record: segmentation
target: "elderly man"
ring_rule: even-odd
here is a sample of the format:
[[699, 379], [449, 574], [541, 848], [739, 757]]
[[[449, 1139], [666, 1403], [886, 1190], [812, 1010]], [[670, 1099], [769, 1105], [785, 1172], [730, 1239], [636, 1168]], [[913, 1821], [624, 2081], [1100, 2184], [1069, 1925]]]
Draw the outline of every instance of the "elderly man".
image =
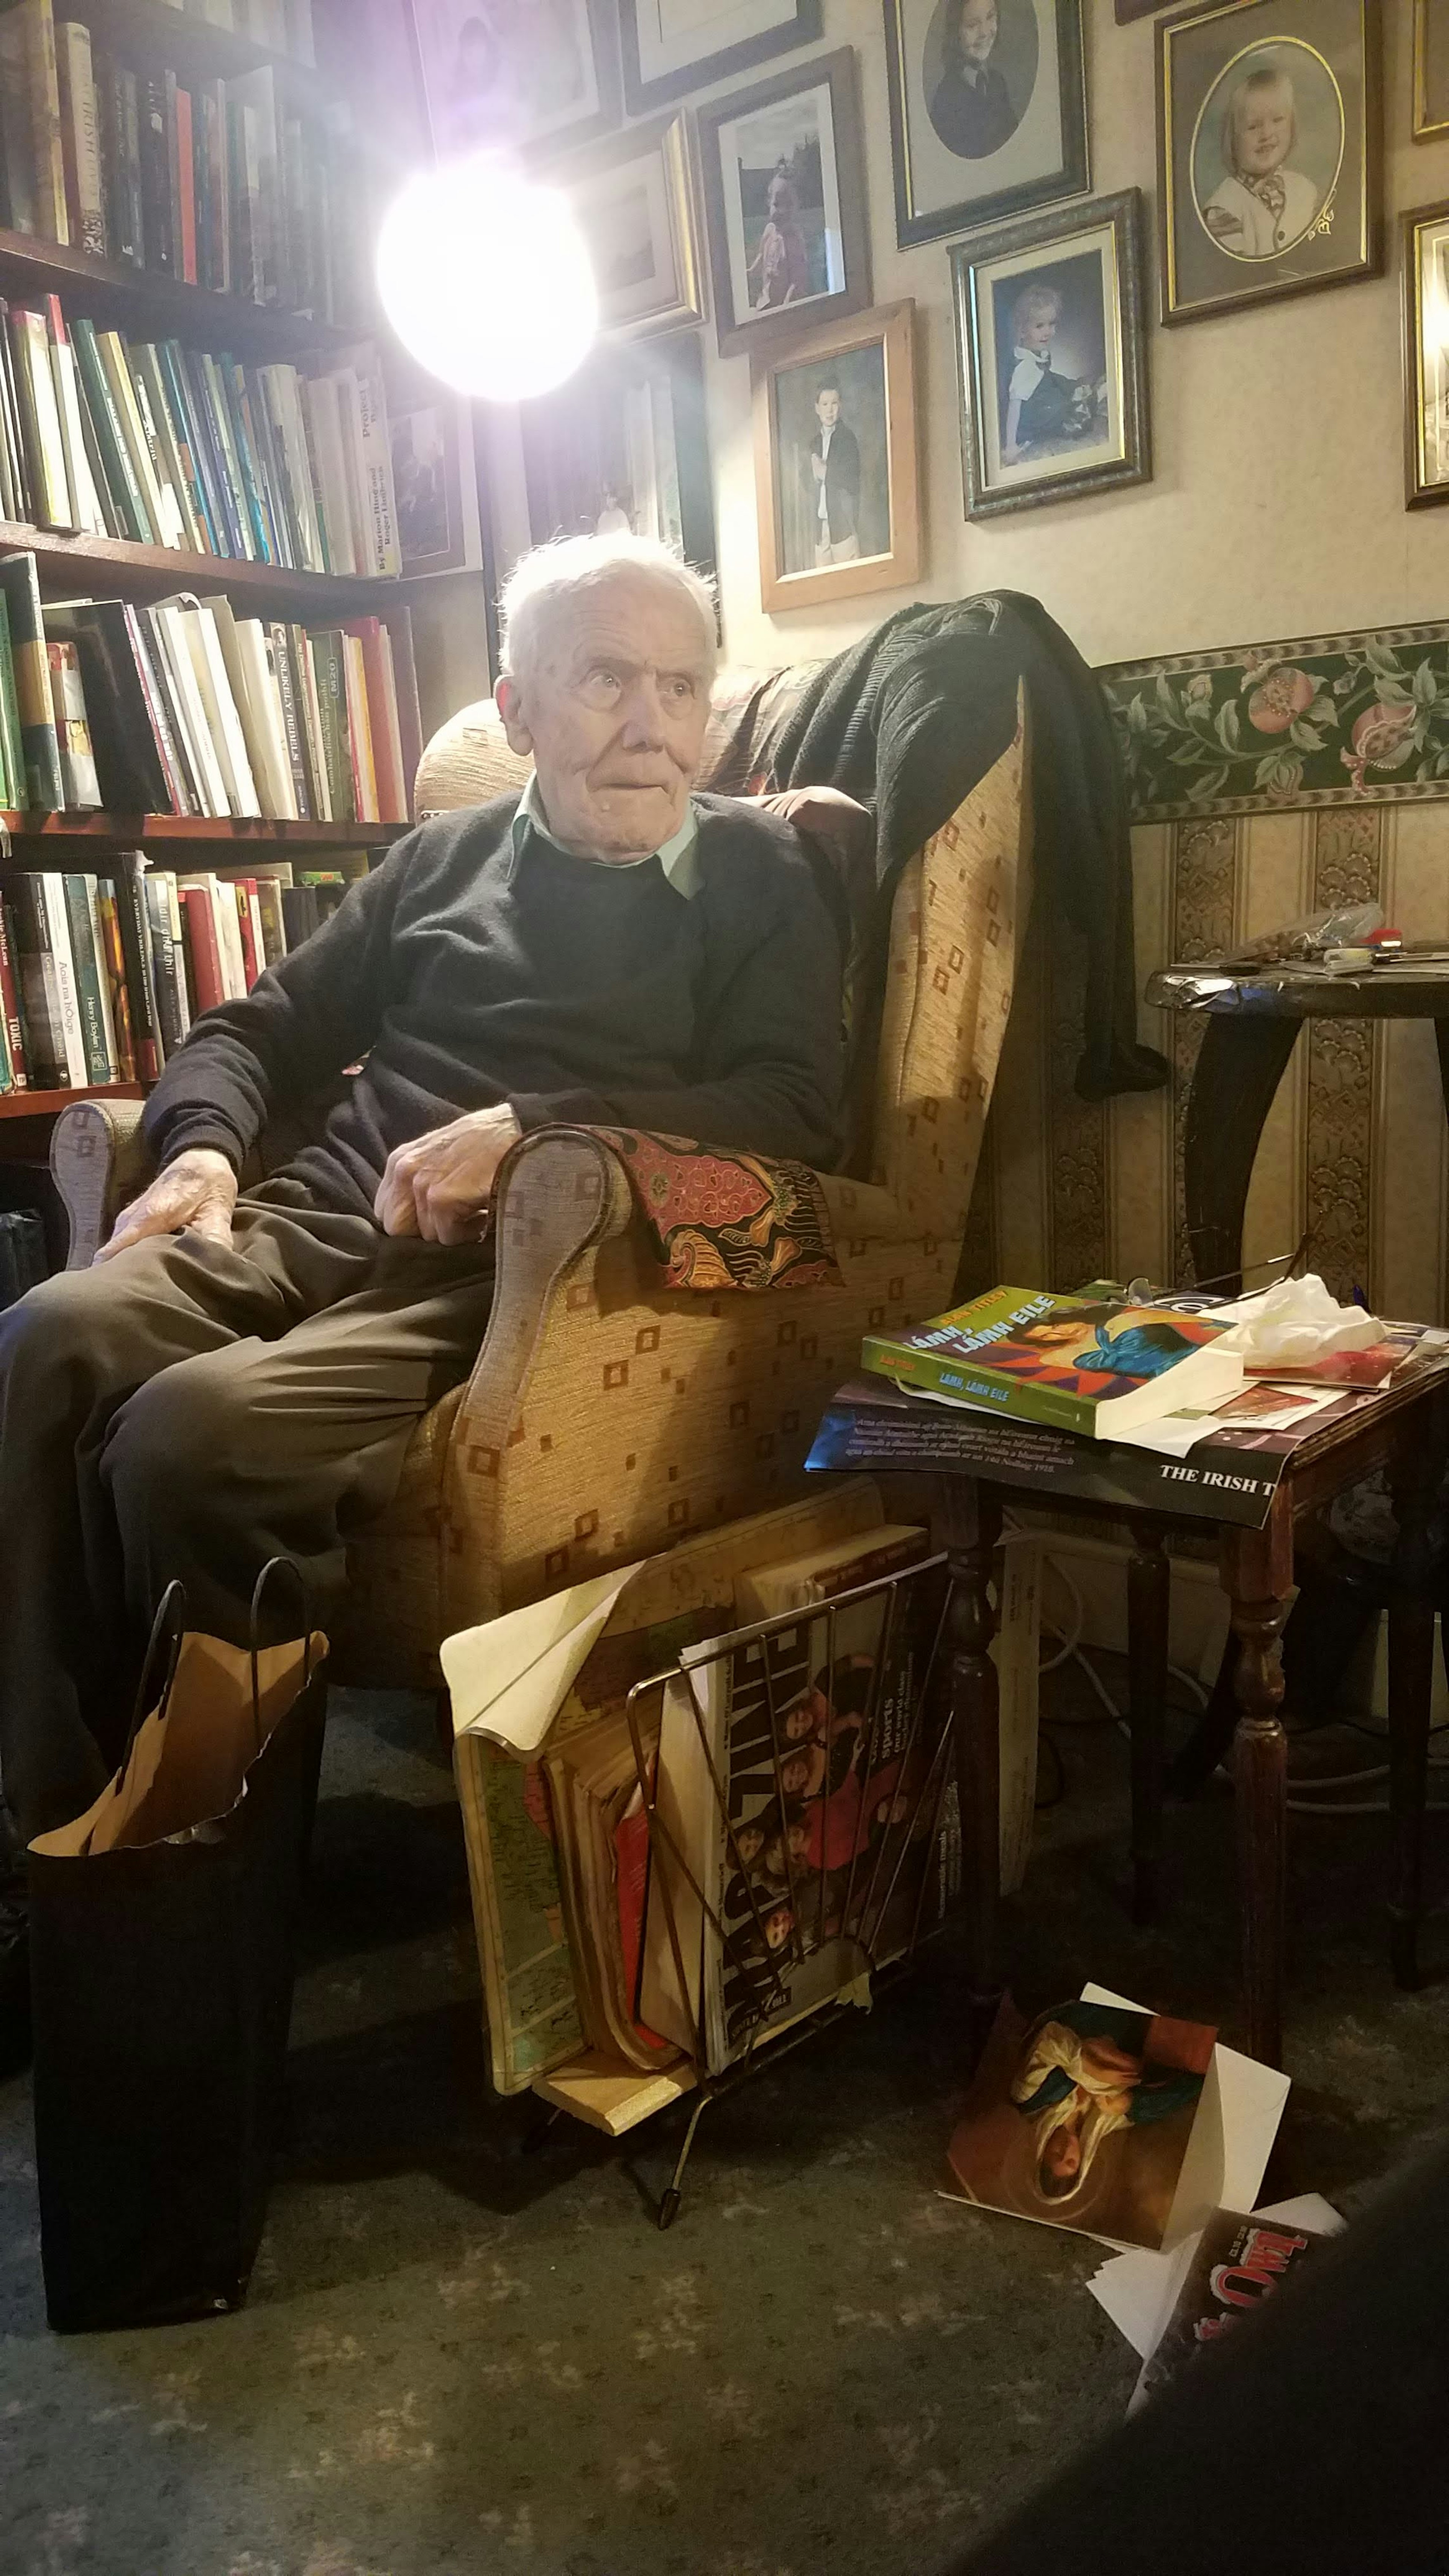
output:
[[[238, 1635], [258, 1567], [278, 1550], [302, 1564], [323, 1619], [342, 1585], [348, 1533], [391, 1498], [414, 1424], [473, 1365], [493, 1286], [488, 1207], [501, 1160], [522, 1135], [556, 1121], [616, 1121], [830, 1166], [840, 1146], [841, 964], [836, 933], [791, 824], [755, 806], [693, 793], [716, 658], [710, 589], [663, 547], [624, 536], [569, 540], [527, 557], [504, 593], [505, 651], [496, 700], [511, 744], [536, 764], [525, 794], [432, 821], [405, 839], [316, 935], [237, 1000], [205, 1014], [166, 1071], [145, 1112], [159, 1175], [119, 1220], [94, 1269], [49, 1280], [0, 1322], [0, 1561], [5, 1589], [0, 1667], [0, 1781], [21, 1841], [81, 1812], [110, 1774], [147, 1623], [169, 1578], [184, 1578], [192, 1625]], [[285, 1169], [239, 1196], [238, 1172], [270, 1117], [317, 1101], [359, 1057], [364, 1064]], [[18, 2011], [19, 1930], [9, 1940], [11, 2015]], [[5, 1934], [0, 1926], [0, 2057], [3, 2053]]]

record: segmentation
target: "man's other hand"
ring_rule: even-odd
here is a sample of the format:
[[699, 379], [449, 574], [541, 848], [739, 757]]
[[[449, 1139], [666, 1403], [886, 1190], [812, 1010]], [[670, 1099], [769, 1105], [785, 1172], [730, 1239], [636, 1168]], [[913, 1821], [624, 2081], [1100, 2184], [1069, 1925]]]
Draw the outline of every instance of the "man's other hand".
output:
[[93, 1258], [100, 1264], [148, 1236], [176, 1233], [187, 1228], [226, 1248], [232, 1240], [232, 1215], [238, 1192], [237, 1178], [226, 1157], [214, 1149], [198, 1148], [181, 1153], [160, 1172], [146, 1190], [120, 1214], [110, 1237]]
[[386, 1235], [414, 1235], [452, 1247], [480, 1239], [498, 1167], [522, 1132], [512, 1108], [506, 1103], [465, 1115], [392, 1151], [375, 1199], [375, 1212]]
[[767, 810], [829, 845], [849, 846], [854, 835], [866, 827], [874, 828], [868, 809], [841, 791], [822, 784], [768, 793], [756, 800]]

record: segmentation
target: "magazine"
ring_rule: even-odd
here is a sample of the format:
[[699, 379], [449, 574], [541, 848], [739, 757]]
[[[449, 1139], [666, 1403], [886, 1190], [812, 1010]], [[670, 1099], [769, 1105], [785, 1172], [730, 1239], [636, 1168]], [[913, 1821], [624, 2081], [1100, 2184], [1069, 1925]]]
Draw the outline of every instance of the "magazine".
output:
[[1029, 2022], [1004, 1998], [947, 2155], [956, 2196], [984, 2207], [1118, 2243], [1161, 2249], [1168, 2231], [1216, 2039], [1214, 2029], [1088, 1996], [1058, 2005]]
[[1155, 2346], [1144, 2362], [1128, 2412], [1133, 2412], [1189, 2365], [1195, 2357], [1228, 2334], [1236, 2322], [1263, 2305], [1302, 2264], [1329, 2240], [1325, 2234], [1263, 2214], [1251, 2216], [1220, 2209], [1213, 2214], [1195, 2245], [1169, 2315]]

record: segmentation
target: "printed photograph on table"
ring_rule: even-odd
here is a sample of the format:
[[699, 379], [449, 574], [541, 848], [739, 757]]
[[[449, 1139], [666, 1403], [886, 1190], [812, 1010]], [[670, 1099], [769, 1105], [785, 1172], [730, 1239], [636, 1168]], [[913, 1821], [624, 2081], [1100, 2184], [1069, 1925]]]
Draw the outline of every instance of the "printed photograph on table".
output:
[[1406, 385], [1405, 442], [1407, 507], [1414, 508], [1449, 503], [1449, 201], [1408, 213], [1403, 221]]
[[904, 248], [1086, 190], [1089, 180], [1081, 0], [885, 0], [887, 60], [898, 243]]
[[580, 142], [619, 123], [620, 109], [617, 35], [606, 0], [410, 0], [409, 15], [429, 133], [438, 158], [465, 154], [491, 145], [558, 146]]
[[1429, 140], [1449, 132], [1449, 0], [1414, 0], [1414, 136], [1417, 141]]
[[1382, 267], [1380, 62], [1381, 34], [1378, 0], [1234, 0], [1167, 21], [1158, 28], [1158, 126], [1164, 321], [1169, 323], [1377, 275]]
[[986, 517], [1150, 479], [1151, 447], [1140, 248], [1141, 194], [1135, 189], [1059, 216], [1046, 215], [952, 247], [952, 258], [961, 396], [966, 516]]
[[707, 209], [718, 348], [723, 355], [868, 306], [872, 289], [856, 59], [852, 48], [846, 48], [697, 113]]
[[914, 304], [907, 300], [811, 335], [777, 358], [757, 358], [754, 377], [756, 484], [760, 531], [762, 606], [768, 610], [902, 584], [918, 577], [921, 556], [914, 386]]
[[682, 114], [619, 135], [578, 161], [550, 171], [550, 179], [565, 190], [590, 249], [604, 329], [622, 332], [651, 331], [703, 318], [704, 298], [701, 247], [696, 226], [694, 172], [686, 119]]
[[620, 0], [620, 26], [625, 100], [630, 115], [646, 113], [718, 79], [747, 72], [776, 55], [817, 40], [822, 32], [821, 0]]

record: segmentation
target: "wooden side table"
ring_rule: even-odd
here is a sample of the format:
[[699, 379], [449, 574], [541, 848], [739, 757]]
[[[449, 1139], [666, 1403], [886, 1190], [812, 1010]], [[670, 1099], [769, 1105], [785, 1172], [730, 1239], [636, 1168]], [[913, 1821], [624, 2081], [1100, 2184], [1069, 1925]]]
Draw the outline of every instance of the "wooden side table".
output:
[[1433, 1020], [1442, 1080], [1449, 1103], [1449, 969], [1410, 961], [1351, 976], [1332, 976], [1287, 966], [1245, 970], [1182, 963], [1157, 972], [1148, 981], [1145, 998], [1150, 1006], [1205, 1017], [1206, 1029], [1189, 1088], [1184, 1127], [1184, 1201], [1194, 1277], [1230, 1293], [1241, 1278], [1242, 1236], [1247, 1195], [1264, 1124], [1305, 1020], [1319, 1017]]
[[[1294, 1525], [1345, 1487], [1383, 1468], [1389, 1473], [1400, 1530], [1389, 1608], [1389, 1690], [1392, 1961], [1400, 1983], [1416, 1983], [1434, 1630], [1428, 1526], [1449, 1447], [1449, 1373], [1435, 1368], [1418, 1374], [1292, 1452], [1262, 1529], [1219, 1523], [1220, 1576], [1238, 1645], [1234, 1753], [1238, 1896], [1249, 2052], [1272, 2066], [1281, 2063], [1287, 1776], [1280, 1641], [1293, 1585]], [[995, 1621], [989, 1587], [1004, 1497], [1020, 1499], [1023, 1480], [974, 1473], [937, 1473], [940, 1519], [954, 1584], [948, 1622], [953, 1718], [969, 1882], [972, 2004], [984, 2018], [1000, 1993], [998, 1684], [989, 1651]], [[1174, 1528], [1202, 1529], [1208, 1516], [1156, 1509], [1131, 1512], [1129, 1699], [1134, 1910], [1141, 1921], [1158, 1911], [1162, 1862], [1169, 1566], [1163, 1543]], [[1051, 1510], [1121, 1522], [1121, 1509], [1073, 1494], [1058, 1476], [1050, 1496]]]

